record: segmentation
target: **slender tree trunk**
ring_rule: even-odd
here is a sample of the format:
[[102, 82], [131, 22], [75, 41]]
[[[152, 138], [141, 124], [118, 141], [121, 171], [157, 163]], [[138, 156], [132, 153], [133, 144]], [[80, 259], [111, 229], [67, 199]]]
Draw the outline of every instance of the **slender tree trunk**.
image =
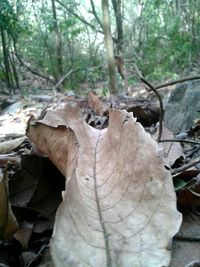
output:
[[[18, 74], [16, 67], [16, 65], [14, 55], [12, 52], [9, 57], [12, 68], [12, 70], [14, 77], [15, 83], [17, 88], [20, 89], [20, 86]], [[15, 88], [14, 91], [15, 93]]]
[[122, 5], [121, 0], [112, 0], [112, 3], [115, 15], [116, 22], [117, 38], [117, 54], [120, 55], [122, 54], [123, 48], [123, 33], [122, 16]]
[[105, 44], [106, 49], [107, 53], [107, 59], [109, 75], [109, 79], [110, 91], [112, 94], [117, 94], [116, 79], [115, 60], [114, 55], [113, 42], [111, 33], [110, 20], [109, 11], [109, 7], [108, 0], [103, 0], [101, 1], [102, 5], [102, 18], [104, 34]]
[[10, 70], [9, 60], [8, 51], [6, 45], [6, 40], [5, 33], [2, 27], [0, 27], [1, 33], [2, 44], [3, 50], [4, 61], [5, 69], [5, 74], [7, 86], [11, 94], [11, 85]]
[[[55, 68], [54, 62], [51, 51], [50, 50], [49, 46], [45, 37], [42, 29], [40, 25], [40, 23], [38, 19], [38, 17], [34, 4], [33, 0], [32, 3], [32, 7], [34, 11], [35, 20], [36, 20], [40, 34], [41, 34], [41, 37], [44, 43], [44, 45], [46, 49], [49, 59], [52, 72], [55, 79], [55, 82], [59, 81], [58, 80], [57, 74]], [[44, 8], [44, 1], [42, 1], [42, 4]]]
[[57, 69], [58, 77], [61, 78], [63, 74], [62, 59], [62, 50], [61, 35], [58, 27], [57, 18], [55, 3], [55, 0], [51, 0], [52, 4], [53, 20], [54, 24], [54, 28], [56, 39], [56, 53], [57, 65]]

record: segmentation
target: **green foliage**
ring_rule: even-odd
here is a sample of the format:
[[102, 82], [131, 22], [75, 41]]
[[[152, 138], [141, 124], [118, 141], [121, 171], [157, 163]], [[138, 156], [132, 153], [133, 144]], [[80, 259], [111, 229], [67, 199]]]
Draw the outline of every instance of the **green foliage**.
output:
[[[148, 0], [138, 1], [124, 1], [123, 29], [124, 39], [123, 48], [124, 58], [134, 60], [142, 72], [144, 76], [151, 80], [160, 80], [166, 77], [173, 79], [200, 57], [200, 44], [199, 40], [200, 32], [200, 19], [199, 12], [200, 0], [192, 1], [186, 0], [182, 1], [160, 0]], [[87, 81], [92, 89], [98, 81], [107, 80], [107, 73], [106, 69], [92, 67], [105, 64], [105, 53], [103, 41], [104, 35], [98, 32], [101, 28], [91, 11], [92, 7], [84, 0], [68, 1], [60, 0], [55, 2], [57, 13], [57, 23], [62, 42], [62, 53], [63, 75], [67, 73], [71, 69], [81, 69], [67, 79], [66, 87], [78, 88], [79, 83]], [[38, 72], [54, 78], [57, 72], [56, 67], [56, 36], [52, 11], [51, 2], [46, 0], [36, 1], [28, 0], [24, 1], [20, 0], [0, 0], [0, 25], [6, 33], [8, 50], [13, 51], [13, 46], [12, 39], [14, 38], [17, 47], [18, 53], [25, 63]], [[112, 9], [112, 5], [110, 5], [113, 37], [117, 38], [115, 14]], [[101, 5], [94, 1], [96, 13], [101, 20]], [[5, 75], [2, 62], [0, 72], [0, 80], [5, 80]], [[135, 80], [128, 76], [129, 84], [134, 84]], [[3, 59], [3, 53], [1, 48], [0, 53], [0, 58]]]

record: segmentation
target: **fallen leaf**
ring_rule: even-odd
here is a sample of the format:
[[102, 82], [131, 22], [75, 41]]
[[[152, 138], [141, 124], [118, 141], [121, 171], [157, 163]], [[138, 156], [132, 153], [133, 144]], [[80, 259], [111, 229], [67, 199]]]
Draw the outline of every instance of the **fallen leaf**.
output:
[[104, 266], [137, 267], [141, 266], [150, 267], [168, 266], [170, 262], [170, 246], [171, 240], [180, 227], [181, 221], [181, 216], [176, 209], [176, 198], [170, 173], [166, 170], [158, 152], [158, 145], [143, 128], [129, 112], [125, 111], [111, 110], [108, 128], [101, 130], [94, 129], [83, 120], [77, 107], [67, 106], [66, 109], [49, 113], [38, 124], [28, 126], [27, 134], [40, 151], [47, 155], [66, 177], [66, 188], [63, 194], [63, 201], [58, 209], [51, 246], [51, 252], [56, 267], [91, 266], [99, 267]]
[[89, 92], [88, 95], [88, 106], [92, 109], [94, 110], [97, 115], [102, 115], [103, 111], [102, 110], [102, 103], [98, 96], [93, 93], [94, 92]]
[[15, 217], [12, 212], [10, 205], [8, 196], [7, 179], [7, 173], [6, 170], [4, 174], [1, 178], [0, 176], [0, 239], [7, 239], [11, 238], [13, 234], [17, 231], [18, 227], [18, 224]]
[[194, 210], [200, 211], [200, 184], [194, 184], [189, 187], [185, 187], [185, 189], [182, 189], [178, 196], [177, 202], [179, 206], [179, 207], [186, 208], [191, 208]]
[[194, 185], [195, 181], [193, 178], [197, 176], [200, 172], [199, 170], [194, 169], [190, 169], [185, 171], [184, 171], [174, 176], [173, 175], [173, 180], [175, 191], [178, 191], [183, 189], [187, 186], [190, 186], [192, 182]]
[[[176, 165], [180, 160], [185, 158], [181, 144], [177, 142], [168, 142], [164, 143], [159, 143], [159, 147], [164, 150], [164, 158], [165, 164], [169, 166], [170, 167], [176, 167]], [[174, 140], [174, 136], [172, 132], [167, 128], [164, 125], [162, 132], [161, 140], [165, 140], [166, 139], [170, 140]], [[157, 138], [157, 131], [156, 134], [153, 139]]]
[[14, 236], [16, 240], [18, 240], [22, 246], [23, 249], [26, 250], [28, 249], [28, 244], [30, 240], [33, 230], [34, 226], [34, 224], [26, 221], [23, 221], [21, 225], [20, 224], [20, 229], [16, 232]]
[[[198, 239], [200, 238], [199, 229], [199, 216], [190, 210], [186, 209], [184, 209], [183, 211], [182, 209], [183, 215], [183, 221], [181, 227], [179, 231], [174, 238], [173, 243], [172, 258], [170, 263], [170, 267], [186, 267], [185, 265], [196, 259], [199, 259], [199, 255], [200, 250], [199, 243]], [[195, 241], [196, 238], [196, 243]]]
[[[20, 226], [20, 230], [24, 228], [23, 225], [24, 221], [33, 222], [34, 224], [34, 228], [33, 232], [40, 232], [40, 233], [53, 228], [54, 220], [56, 211], [58, 207], [62, 200], [61, 192], [64, 188], [64, 183], [65, 179], [58, 170], [52, 163], [48, 158], [42, 158], [35, 155], [22, 155], [21, 162], [21, 169], [18, 169], [17, 172], [13, 174], [9, 181], [10, 196], [9, 197], [11, 203], [15, 214], [18, 219]], [[40, 220], [38, 219], [40, 216]]]
[[174, 176], [173, 175], [173, 180], [180, 179], [186, 182], [192, 181], [191, 180], [191, 179], [197, 176], [200, 172], [200, 170], [193, 169], [189, 169], [187, 170], [182, 172]]
[[136, 106], [132, 106], [127, 109], [128, 112], [133, 112], [134, 117], [136, 117], [138, 122], [139, 122], [144, 126], [151, 126], [159, 121], [159, 108], [149, 106], [149, 107]]
[[0, 143], [0, 154], [3, 154], [11, 152], [13, 150], [19, 146], [25, 139], [25, 137], [21, 137], [19, 138], [18, 138], [6, 141]]
[[2, 154], [4, 155], [0, 155], [0, 166], [7, 166], [7, 165], [9, 162], [13, 164], [20, 164], [20, 158], [19, 156], [15, 156], [15, 153], [13, 157], [13, 155]]

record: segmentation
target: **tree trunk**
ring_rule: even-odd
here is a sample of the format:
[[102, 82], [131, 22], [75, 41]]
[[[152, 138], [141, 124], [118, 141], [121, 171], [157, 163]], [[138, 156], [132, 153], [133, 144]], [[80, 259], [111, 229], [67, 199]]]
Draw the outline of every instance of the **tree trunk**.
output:
[[123, 33], [122, 16], [122, 7], [121, 0], [112, 0], [112, 3], [115, 15], [116, 22], [117, 38], [117, 54], [119, 57], [122, 53], [123, 49]]
[[[11, 65], [14, 78], [17, 89], [20, 89], [20, 86], [18, 74], [16, 67], [16, 63], [15, 60], [14, 55], [12, 52], [9, 56], [10, 61]], [[15, 92], [15, 87], [14, 89], [14, 94]]]
[[52, 4], [53, 20], [55, 36], [56, 36], [56, 53], [57, 67], [57, 71], [59, 79], [61, 78], [63, 74], [62, 59], [62, 50], [61, 35], [58, 27], [57, 18], [55, 3], [55, 0], [51, 0]]
[[5, 33], [2, 26], [1, 28], [0, 26], [1, 34], [2, 44], [3, 52], [4, 62], [5, 70], [5, 74], [7, 86], [11, 94], [11, 87], [10, 70], [9, 60], [8, 51], [6, 45], [6, 40]]
[[115, 60], [114, 55], [113, 42], [111, 33], [110, 20], [109, 11], [109, 7], [108, 0], [103, 0], [101, 1], [102, 5], [102, 18], [104, 34], [105, 44], [106, 49], [107, 53], [107, 59], [109, 75], [109, 79], [110, 91], [112, 94], [117, 94], [116, 79]]

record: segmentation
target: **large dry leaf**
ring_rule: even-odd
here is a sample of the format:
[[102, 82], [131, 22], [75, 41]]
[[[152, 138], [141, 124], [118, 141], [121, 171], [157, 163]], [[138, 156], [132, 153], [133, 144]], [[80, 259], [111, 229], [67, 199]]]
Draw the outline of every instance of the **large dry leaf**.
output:
[[[163, 162], [158, 153], [158, 145], [144, 130], [142, 126], [133, 118], [132, 114], [125, 111], [111, 110], [108, 129], [98, 130], [91, 127], [84, 122], [76, 107], [67, 107], [66, 109], [55, 112], [48, 112], [43, 120], [35, 126], [29, 125], [27, 134], [41, 151], [48, 156], [66, 177], [66, 190], [63, 195], [63, 201], [57, 212], [56, 219], [51, 247], [53, 259], [56, 267], [84, 267], [89, 266], [98, 267], [102, 266], [111, 267], [155, 267], [168, 266], [170, 262], [170, 254], [171, 240], [180, 227], [181, 221], [181, 216], [176, 209], [176, 199], [170, 174], [164, 167]], [[70, 127], [64, 129], [63, 125]]]

